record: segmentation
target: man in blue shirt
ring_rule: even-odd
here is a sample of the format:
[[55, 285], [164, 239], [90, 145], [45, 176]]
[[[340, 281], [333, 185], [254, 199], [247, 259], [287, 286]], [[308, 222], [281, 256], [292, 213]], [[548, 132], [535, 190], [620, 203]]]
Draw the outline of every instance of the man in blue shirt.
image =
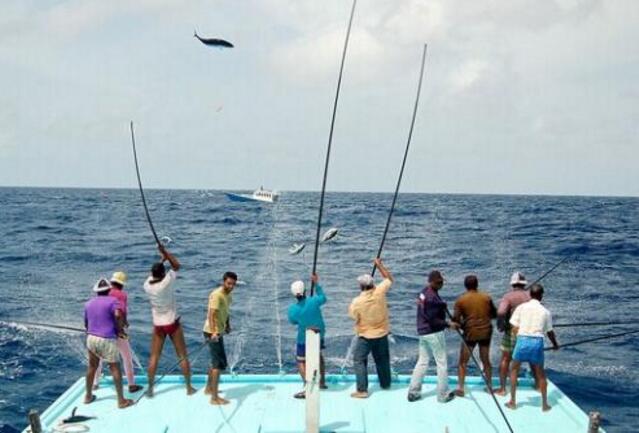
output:
[[[311, 296], [307, 296], [304, 282], [300, 280], [296, 281], [291, 284], [291, 291], [297, 301], [296, 303], [291, 305], [288, 310], [288, 318], [290, 323], [298, 326], [296, 342], [296, 356], [299, 372], [304, 382], [306, 375], [306, 365], [305, 361], [306, 349], [305, 345], [307, 328], [318, 329], [320, 333], [320, 349], [324, 349], [325, 324], [321, 312], [321, 306], [325, 304], [327, 299], [321, 286], [318, 284], [319, 278], [317, 274], [312, 274], [312, 281], [315, 286], [315, 293]], [[324, 357], [320, 353], [320, 389], [326, 389], [325, 378], [325, 368]], [[300, 399], [305, 398], [305, 391], [295, 393], [294, 397]]]

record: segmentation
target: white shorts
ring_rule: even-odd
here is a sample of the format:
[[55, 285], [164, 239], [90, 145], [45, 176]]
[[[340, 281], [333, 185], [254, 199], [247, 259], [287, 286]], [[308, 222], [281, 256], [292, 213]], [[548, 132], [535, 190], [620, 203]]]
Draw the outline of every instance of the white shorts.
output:
[[118, 362], [119, 356], [119, 351], [116, 343], [116, 339], [108, 339], [92, 335], [87, 335], [87, 344], [86, 346], [89, 351], [101, 359], [108, 363], [114, 363]]

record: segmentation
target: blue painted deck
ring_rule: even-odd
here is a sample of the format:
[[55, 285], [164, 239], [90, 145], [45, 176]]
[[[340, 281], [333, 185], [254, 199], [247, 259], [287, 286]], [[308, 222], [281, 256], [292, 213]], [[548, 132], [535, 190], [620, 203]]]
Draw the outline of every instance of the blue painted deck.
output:
[[[198, 374], [194, 379], [194, 386], [199, 389], [195, 396], [186, 396], [181, 376], [167, 376], [156, 388], [156, 395], [153, 399], [143, 398], [135, 407], [117, 410], [114, 392], [109, 378], [102, 380], [95, 403], [83, 405], [84, 378], [79, 379], [41, 415], [43, 428], [48, 431], [77, 406], [78, 414], [97, 416], [97, 419], [85, 422], [92, 433], [283, 433], [304, 432], [304, 400], [294, 400], [291, 396], [302, 388], [299, 376], [257, 375], [223, 376], [221, 387], [223, 394], [232, 403], [222, 407], [210, 405], [208, 397], [202, 393], [206, 377]], [[420, 402], [409, 403], [406, 399], [409, 376], [397, 376], [391, 390], [381, 391], [371, 376], [371, 397], [366, 400], [354, 400], [349, 395], [354, 389], [354, 377], [335, 375], [328, 378], [329, 389], [321, 393], [321, 431], [347, 433], [423, 433], [428, 432], [471, 433], [487, 433], [508, 431], [492, 399], [483, 389], [480, 378], [467, 378], [467, 396], [445, 404], [437, 403], [435, 395], [435, 377], [425, 378], [424, 397]], [[553, 384], [549, 383], [549, 402], [553, 407], [550, 412], [543, 413], [540, 408], [540, 394], [531, 388], [530, 380], [521, 379], [518, 394], [519, 408], [514, 411], [503, 408], [516, 433], [543, 432], [586, 433], [588, 424], [587, 415]], [[497, 397], [502, 406], [507, 397]], [[451, 386], [455, 386], [456, 379], [450, 377]], [[140, 376], [139, 383], [145, 384], [146, 379]]]

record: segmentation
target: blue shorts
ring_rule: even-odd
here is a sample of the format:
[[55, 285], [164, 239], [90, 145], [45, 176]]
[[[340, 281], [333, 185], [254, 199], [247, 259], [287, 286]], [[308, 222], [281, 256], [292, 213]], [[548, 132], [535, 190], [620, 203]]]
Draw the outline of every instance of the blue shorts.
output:
[[[305, 344], [297, 343], [296, 346], [296, 358], [298, 362], [305, 362], [305, 356], [306, 352], [305, 348]], [[325, 349], [325, 344], [324, 339], [320, 339], [320, 349], [323, 350]]]
[[528, 362], [533, 365], [539, 365], [543, 366], [544, 362], [544, 337], [517, 336], [515, 347], [513, 353], [513, 359], [519, 362]]

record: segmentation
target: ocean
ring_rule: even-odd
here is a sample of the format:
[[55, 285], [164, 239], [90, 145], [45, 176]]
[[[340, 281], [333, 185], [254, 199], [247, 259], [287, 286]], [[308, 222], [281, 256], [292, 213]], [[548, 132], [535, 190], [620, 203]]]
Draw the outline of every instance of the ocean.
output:
[[[391, 347], [393, 369], [400, 373], [410, 373], [417, 356], [414, 301], [430, 269], [441, 269], [447, 281], [440, 295], [451, 304], [464, 291], [462, 281], [466, 274], [477, 274], [481, 286], [497, 302], [507, 289], [511, 273], [519, 269], [532, 281], [562, 258], [571, 257], [543, 281], [546, 291], [544, 300], [556, 323], [634, 320], [639, 298], [639, 198], [400, 194], [383, 256], [396, 280], [389, 294], [393, 340]], [[21, 432], [29, 409], [43, 410], [86, 371], [82, 334], [16, 326], [12, 321], [26, 320], [82, 327], [83, 305], [92, 295], [91, 288], [97, 279], [119, 269], [128, 273], [130, 341], [142, 365], [147, 365], [152, 317], [142, 284], [158, 255], [136, 190], [0, 188], [0, 408], [0, 433]], [[230, 202], [220, 191], [172, 190], [148, 190], [147, 199], [159, 235], [170, 238], [169, 248], [183, 263], [178, 289], [178, 304], [190, 348], [199, 347], [209, 293], [227, 269], [237, 272], [242, 283], [235, 289], [232, 310], [233, 333], [225, 340], [233, 373], [295, 372], [294, 346], [295, 330], [287, 321], [286, 310], [292, 301], [289, 284], [299, 278], [308, 279], [311, 269], [319, 192], [284, 192], [278, 205]], [[353, 371], [347, 355], [353, 333], [346, 307], [358, 292], [356, 277], [369, 271], [381, 239], [392, 195], [383, 193], [327, 193], [323, 228], [339, 227], [338, 237], [320, 246], [318, 271], [329, 300], [323, 310], [327, 326], [327, 359], [329, 372]], [[549, 377], [585, 411], [601, 410], [609, 433], [636, 431], [639, 420], [638, 334], [548, 353], [545, 360]], [[559, 344], [635, 328], [629, 326], [557, 328]], [[460, 341], [454, 333], [447, 335], [450, 373], [455, 376]], [[177, 360], [170, 345], [166, 345], [159, 373]], [[491, 357], [495, 375], [501, 335], [494, 331]], [[206, 372], [206, 355], [194, 359], [194, 372]], [[307, 243], [303, 252], [293, 256], [288, 251], [293, 243]]]

